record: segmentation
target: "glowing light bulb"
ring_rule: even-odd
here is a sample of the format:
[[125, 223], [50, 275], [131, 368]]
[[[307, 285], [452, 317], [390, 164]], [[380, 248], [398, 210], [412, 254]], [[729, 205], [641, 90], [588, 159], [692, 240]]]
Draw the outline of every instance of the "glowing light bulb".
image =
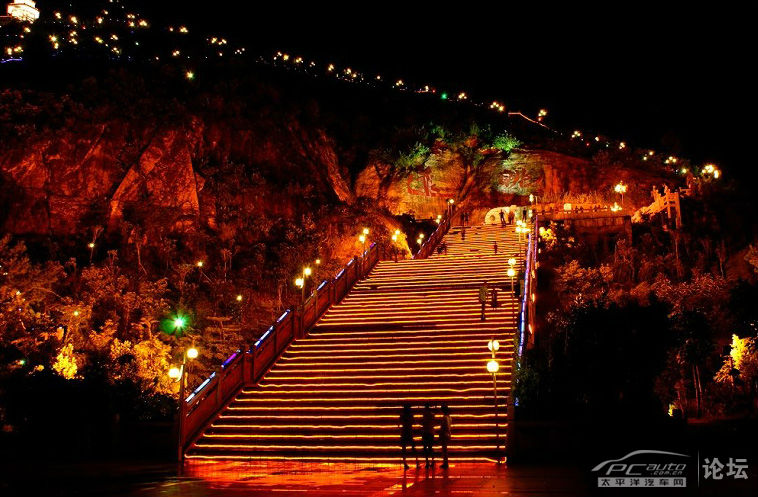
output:
[[495, 360], [489, 360], [487, 364], [487, 371], [492, 374], [496, 374], [499, 369], [499, 365], [497, 361]]
[[195, 359], [197, 358], [199, 354], [198, 350], [194, 347], [191, 348], [186, 351], [187, 358], [191, 359]]

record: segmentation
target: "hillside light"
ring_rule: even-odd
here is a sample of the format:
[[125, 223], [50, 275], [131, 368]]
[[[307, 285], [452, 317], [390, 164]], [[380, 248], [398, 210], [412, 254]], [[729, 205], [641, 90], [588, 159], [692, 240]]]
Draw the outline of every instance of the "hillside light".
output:
[[363, 228], [363, 235], [368, 235], [369, 233], [369, 228]]
[[393, 234], [391, 238], [393, 242], [396, 242], [398, 238], [397, 235], [398, 234]]
[[239, 293], [236, 297], [236, 301], [241, 302], [243, 300], [243, 296], [240, 294]]
[[304, 276], [308, 277], [309, 276], [312, 274], [312, 269], [309, 267], [305, 267], [303, 271]]
[[190, 347], [186, 352], [186, 354], [187, 358], [191, 359], [195, 359], [198, 357], [199, 353], [197, 348], [193, 347]]
[[205, 263], [201, 260], [202, 261], [197, 261], [196, 265], [198, 268], [202, 268], [204, 264]]
[[621, 206], [625, 205], [624, 204], [624, 194], [625, 194], [627, 190], [627, 186], [623, 182], [619, 182], [619, 183], [615, 185], [614, 190], [615, 192], [620, 194], [621, 196]]
[[182, 316], [177, 316], [173, 321], [173, 325], [175, 329], [181, 329], [185, 327], [186, 323], [186, 319]]
[[319, 258], [318, 257], [315, 261], [315, 263], [317, 266], [321, 264], [321, 259]]
[[186, 71], [185, 76], [187, 80], [193, 80], [195, 76], [195, 73], [192, 71]]
[[421, 233], [418, 235], [419, 239], [422, 239], [422, 241], [425, 235], [422, 233]]
[[74, 310], [76, 311], [73, 311], [73, 315], [76, 317], [79, 316], [80, 312], [78, 310]]
[[359, 238], [359, 240], [360, 242], [365, 244], [366, 238], [364, 235], [360, 235]]
[[95, 244], [93, 243], [89, 243], [88, 246], [91, 250], [92, 249], [95, 247]]

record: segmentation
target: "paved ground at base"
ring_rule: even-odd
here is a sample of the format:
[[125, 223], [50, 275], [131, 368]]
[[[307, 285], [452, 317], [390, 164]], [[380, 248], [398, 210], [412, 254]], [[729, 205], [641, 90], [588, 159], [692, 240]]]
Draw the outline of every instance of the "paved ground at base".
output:
[[580, 471], [563, 468], [508, 467], [491, 463], [479, 463], [453, 464], [448, 470], [412, 467], [405, 472], [400, 465], [365, 465], [347, 464], [254, 462], [250, 463], [228, 462], [188, 463], [183, 477], [157, 485], [143, 487], [132, 495], [139, 496], [191, 496], [195, 495], [222, 496], [243, 495], [251, 497], [266, 496], [360, 496], [475, 496], [479, 497], [502, 496], [562, 496], [585, 495], [586, 491]]

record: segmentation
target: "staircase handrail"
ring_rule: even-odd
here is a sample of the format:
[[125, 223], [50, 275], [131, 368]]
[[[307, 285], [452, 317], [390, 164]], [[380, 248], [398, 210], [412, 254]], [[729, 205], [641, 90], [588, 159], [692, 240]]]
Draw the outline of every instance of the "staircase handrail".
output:
[[184, 453], [215, 416], [245, 384], [255, 384], [294, 339], [306, 336], [323, 314], [333, 305], [341, 301], [356, 282], [367, 275], [374, 267], [379, 259], [379, 248], [375, 242], [360, 256], [353, 257], [333, 278], [323, 281], [299, 307], [287, 309], [247, 350], [238, 349], [227, 358], [224, 362], [184, 399], [180, 399], [180, 418], [179, 437], [180, 455]]
[[418, 252], [413, 257], [413, 259], [425, 259], [432, 255], [434, 250], [442, 240], [449, 230], [450, 227], [451, 217], [445, 214], [437, 227], [421, 246]]

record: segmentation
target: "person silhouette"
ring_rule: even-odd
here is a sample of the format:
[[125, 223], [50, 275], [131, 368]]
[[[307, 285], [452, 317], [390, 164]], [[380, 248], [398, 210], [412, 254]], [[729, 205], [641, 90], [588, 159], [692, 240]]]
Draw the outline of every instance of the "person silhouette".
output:
[[481, 305], [481, 320], [483, 321], [486, 319], [485, 312], [488, 294], [488, 290], [487, 281], [486, 281], [479, 287], [479, 293], [478, 297]]
[[426, 463], [426, 468], [434, 467], [434, 454], [433, 450], [435, 421], [435, 416], [431, 408], [429, 403], [426, 403], [422, 415], [422, 439], [424, 455]]
[[452, 422], [448, 406], [444, 403], [441, 407], [442, 415], [439, 432], [439, 439], [441, 447], [443, 462], [440, 468], [447, 469], [448, 467], [448, 447], [451, 437], [451, 430]]
[[416, 460], [416, 466], [419, 465], [418, 457], [413, 436], [413, 431], [414, 417], [409, 403], [405, 403], [403, 407], [399, 420], [399, 426], [401, 434], [401, 440], [403, 464], [405, 469], [409, 469], [406, 459], [407, 446], [410, 445], [413, 454]]

